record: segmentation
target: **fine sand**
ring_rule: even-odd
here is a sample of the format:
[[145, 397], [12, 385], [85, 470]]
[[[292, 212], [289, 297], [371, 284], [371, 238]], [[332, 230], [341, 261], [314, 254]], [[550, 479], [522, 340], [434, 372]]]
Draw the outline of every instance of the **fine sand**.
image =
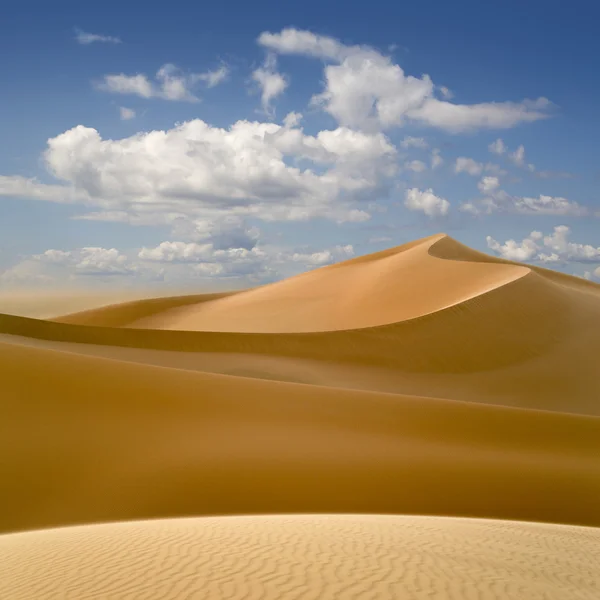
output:
[[[442, 234], [251, 290], [139, 300], [44, 320], [0, 313], [0, 479], [0, 570], [1, 598], [559, 598], [600, 598], [590, 557], [600, 551], [600, 417], [600, 286], [575, 277], [482, 255]], [[248, 517], [153, 521], [135, 520], [243, 514]], [[282, 513], [327, 513], [331, 516], [259, 517]], [[62, 527], [112, 521], [132, 521], [117, 525]], [[357, 515], [433, 515], [437, 517], [363, 516]]]
[[295, 599], [332, 600], [336, 599], [421, 600], [597, 600], [600, 596], [600, 565], [597, 559], [600, 529], [533, 523], [428, 517], [353, 515], [299, 515], [293, 516], [199, 518], [132, 522], [56, 529], [0, 536], [0, 597], [15, 600], [44, 598], [60, 600], [123, 599], [167, 600], [234, 599], [261, 600]]

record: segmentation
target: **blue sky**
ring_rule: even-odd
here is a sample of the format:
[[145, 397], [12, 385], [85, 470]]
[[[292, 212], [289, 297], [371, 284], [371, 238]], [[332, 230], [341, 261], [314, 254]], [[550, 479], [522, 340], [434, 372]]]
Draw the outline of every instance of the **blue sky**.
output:
[[7, 1], [0, 27], [4, 80], [0, 105], [0, 287], [74, 283], [128, 286], [162, 281], [166, 283], [234, 281], [242, 286], [270, 280], [442, 231], [479, 250], [600, 280], [600, 168], [596, 146], [600, 133], [596, 104], [600, 83], [595, 75], [600, 48], [596, 27], [600, 11], [595, 2], [504, 2], [499, 5], [463, 0], [451, 3], [341, 2], [171, 3], [154, 7], [143, 2], [18, 2]]

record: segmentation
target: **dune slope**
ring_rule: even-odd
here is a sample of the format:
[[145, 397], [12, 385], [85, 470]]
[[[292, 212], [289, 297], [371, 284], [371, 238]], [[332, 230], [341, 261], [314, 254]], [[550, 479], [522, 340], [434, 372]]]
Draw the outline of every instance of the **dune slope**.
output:
[[0, 531], [5, 531], [108, 520], [193, 515], [289, 512], [343, 512], [420, 513], [536, 520], [592, 525], [600, 524], [600, 513], [596, 500], [600, 495], [600, 419], [589, 417], [371, 392], [338, 389], [178, 370], [11, 344], [0, 344], [0, 367], [4, 393], [0, 401], [0, 454], [8, 458], [0, 463], [0, 476], [7, 490], [0, 500]]
[[0, 314], [0, 453], [0, 475], [8, 491], [0, 501], [0, 532], [121, 519], [250, 513], [305, 512], [411, 513], [519, 519], [600, 526], [600, 409], [597, 358], [600, 354], [600, 287], [578, 279], [485, 257], [444, 236], [435, 236], [400, 247], [313, 271], [287, 281], [240, 293], [153, 299], [104, 308], [48, 321]]
[[88, 600], [94, 598], [163, 600], [245, 598], [249, 600], [291, 598], [405, 600], [443, 599], [448, 600], [536, 600], [594, 600], [600, 597], [600, 566], [594, 557], [600, 545], [600, 529], [528, 523], [423, 517], [334, 515], [293, 516], [241, 517], [164, 520], [107, 524], [30, 532], [0, 537], [0, 597], [16, 600], [73, 598]]

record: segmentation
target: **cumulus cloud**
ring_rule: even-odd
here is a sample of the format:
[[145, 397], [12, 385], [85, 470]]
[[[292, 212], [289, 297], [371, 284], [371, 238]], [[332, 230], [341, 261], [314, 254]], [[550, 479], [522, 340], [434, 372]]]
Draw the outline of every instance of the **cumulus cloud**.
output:
[[[166, 131], [152, 131], [117, 140], [103, 139], [95, 129], [78, 126], [50, 140], [44, 158], [48, 171], [64, 185], [45, 185], [33, 180], [17, 177], [0, 177], [0, 195], [21, 196], [57, 202], [79, 203], [97, 209], [88, 219], [129, 222], [133, 224], [171, 224], [178, 220], [214, 220], [229, 216], [274, 221], [300, 221], [320, 217], [338, 222], [367, 220], [370, 216], [360, 205], [361, 201], [369, 201], [396, 172], [396, 150], [383, 133], [367, 134], [344, 128], [321, 131], [315, 136], [307, 135], [300, 129], [269, 123], [239, 121], [227, 129], [213, 127], [200, 120], [193, 120]], [[304, 167], [293, 164], [301, 159]]]
[[546, 236], [538, 231], [533, 231], [520, 242], [510, 239], [503, 243], [499, 242], [490, 236], [486, 238], [488, 247], [498, 255], [505, 259], [525, 262], [534, 261], [545, 263], [589, 263], [600, 262], [600, 248], [589, 244], [574, 243], [569, 240], [571, 231], [568, 226], [562, 225], [554, 228], [553, 233]]
[[350, 258], [355, 255], [353, 245], [338, 246], [313, 252], [285, 251], [263, 248], [256, 246], [250, 249], [233, 247], [218, 249], [211, 243], [202, 244], [177, 241], [166, 241], [153, 248], [142, 248], [137, 255], [144, 262], [170, 264], [184, 264], [192, 266], [197, 272], [207, 276], [230, 277], [248, 275], [264, 279], [267, 274], [271, 276], [276, 273], [275, 267], [296, 264], [302, 269], [322, 266]]
[[119, 107], [120, 115], [121, 120], [130, 120], [135, 118], [136, 114], [135, 110], [129, 108], [123, 107]]
[[509, 128], [523, 122], [530, 122], [548, 117], [550, 102], [544, 98], [519, 102], [492, 102], [469, 105], [454, 104], [434, 97], [436, 87], [427, 74], [417, 77], [406, 75], [403, 69], [390, 58], [372, 48], [356, 45], [348, 46], [333, 38], [294, 28], [287, 28], [278, 33], [264, 32], [258, 37], [258, 43], [269, 50], [282, 54], [297, 54], [326, 60], [334, 64], [325, 64], [325, 90], [313, 98], [313, 103], [321, 106], [342, 125], [369, 130], [403, 125], [408, 120], [439, 128], [455, 133], [481, 128]]
[[410, 210], [422, 212], [429, 217], [439, 217], [447, 215], [451, 204], [445, 199], [434, 194], [431, 188], [424, 191], [414, 188], [406, 189], [404, 205]]
[[209, 87], [214, 87], [227, 78], [228, 69], [224, 66], [215, 71], [209, 71], [202, 73], [186, 73], [175, 65], [169, 63], [162, 66], [157, 72], [153, 80], [144, 74], [127, 75], [123, 73], [105, 75], [101, 81], [95, 83], [95, 87], [99, 90], [111, 93], [139, 96], [143, 98], [159, 98], [172, 101], [198, 102], [200, 98], [193, 92], [199, 82], [204, 82]]
[[272, 101], [282, 94], [288, 86], [289, 82], [287, 78], [276, 70], [276, 56], [273, 54], [269, 54], [266, 59], [262, 67], [255, 70], [252, 74], [252, 79], [258, 84], [261, 94], [261, 102], [264, 112], [269, 115], [273, 115]]
[[80, 44], [85, 45], [89, 45], [93, 43], [99, 43], [120, 44], [121, 40], [117, 37], [97, 34], [86, 32], [80, 29], [76, 29], [75, 40]]

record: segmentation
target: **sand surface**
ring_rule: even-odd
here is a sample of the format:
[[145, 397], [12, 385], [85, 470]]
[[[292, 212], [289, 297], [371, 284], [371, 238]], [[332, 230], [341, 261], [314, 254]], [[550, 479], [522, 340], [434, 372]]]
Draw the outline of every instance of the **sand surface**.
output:
[[345, 599], [430, 600], [596, 600], [600, 595], [600, 566], [595, 555], [600, 543], [600, 529], [532, 523], [429, 517], [354, 515], [300, 515], [292, 516], [199, 518], [133, 522], [65, 528], [0, 536], [0, 597], [15, 600], [28, 600], [33, 598], [90, 600], [102, 598], [115, 599], [179, 600], [240, 598], [251, 600], [291, 598], [321, 600]]
[[[19, 548], [22, 568], [10, 567], [9, 584], [0, 576], [0, 597], [23, 598], [200, 598], [334, 598], [594, 598], [593, 571], [577, 553], [600, 553], [596, 527], [600, 525], [600, 286], [575, 277], [497, 259], [471, 250], [442, 234], [249, 291], [138, 300], [44, 320], [0, 313], [0, 475], [4, 491], [0, 504], [0, 566]], [[248, 538], [280, 549], [284, 539], [298, 540], [298, 549], [272, 565], [267, 555], [257, 564], [239, 563], [257, 582], [244, 592], [235, 558], [248, 552]], [[453, 519], [414, 517], [325, 517], [180, 520], [148, 523], [135, 520], [218, 515], [271, 515], [282, 513], [337, 513], [434, 515]], [[74, 560], [91, 561], [70, 584], [68, 596], [46, 572]], [[157, 595], [178, 550], [190, 558], [170, 596]], [[125, 589], [111, 574], [104, 583], [117, 586], [112, 596], [101, 591], [104, 570], [132, 574]], [[324, 573], [319, 543], [332, 550], [340, 566]], [[17, 532], [125, 520], [130, 524]], [[356, 561], [355, 580], [342, 576], [347, 557]], [[463, 517], [545, 522], [549, 525], [493, 521], [470, 521]], [[163, 575], [151, 565], [157, 552], [167, 561]], [[360, 574], [379, 587], [371, 595], [361, 587]], [[156, 573], [155, 585], [145, 591], [142, 573]], [[215, 559], [224, 571], [223, 579], [210, 579]], [[384, 558], [405, 543], [395, 566]], [[124, 535], [144, 558], [127, 555]], [[381, 552], [370, 562], [370, 539]], [[200, 556], [209, 545], [214, 556], [207, 562]], [[69, 554], [85, 540], [85, 553]], [[347, 596], [339, 589], [347, 579]]]

